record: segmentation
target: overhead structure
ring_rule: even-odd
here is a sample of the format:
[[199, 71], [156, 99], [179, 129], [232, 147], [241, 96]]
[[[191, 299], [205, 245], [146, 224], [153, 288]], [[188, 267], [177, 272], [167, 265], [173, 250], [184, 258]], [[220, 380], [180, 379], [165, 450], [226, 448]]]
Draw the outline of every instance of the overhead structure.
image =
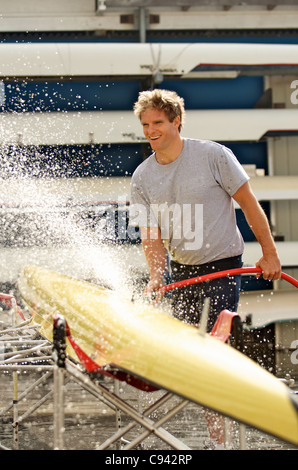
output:
[[[141, 124], [131, 111], [70, 111], [64, 112], [0, 113], [0, 145], [62, 145], [142, 143], [147, 141], [144, 136]], [[258, 141], [262, 138], [268, 136], [293, 135], [298, 133], [297, 109], [250, 109], [246, 110], [188, 110], [187, 120], [182, 130], [182, 134], [190, 138], [197, 138], [199, 132], [201, 139], [224, 141]]]
[[223, 75], [232, 73], [231, 77], [241, 73], [255, 73], [260, 74], [261, 69], [269, 73], [278, 69], [278, 73], [289, 72], [295, 73], [298, 68], [298, 45], [286, 44], [186, 43], [125, 43], [73, 42], [69, 43], [47, 42], [34, 42], [30, 43], [0, 43], [1, 62], [0, 71], [0, 78], [5, 79], [14, 78], [27, 79], [40, 78], [73, 79], [111, 77], [144, 77], [159, 74], [163, 77], [170, 78], [199, 78], [202, 71], [221, 71]]
[[231, 30], [283, 30], [296, 29], [298, 16], [296, 0], [246, 0], [242, 2], [238, 0], [180, 0], [172, 3], [167, 0], [53, 0], [49, 2], [41, 2], [37, 0], [1, 0], [1, 20], [0, 31], [12, 33], [17, 32], [54, 34], [61, 31], [71, 33], [85, 31], [104, 36], [106, 32], [118, 33], [118, 31], [139, 34], [140, 41], [146, 41], [146, 35], [156, 31], [166, 31], [170, 33], [176, 30], [183, 31]]

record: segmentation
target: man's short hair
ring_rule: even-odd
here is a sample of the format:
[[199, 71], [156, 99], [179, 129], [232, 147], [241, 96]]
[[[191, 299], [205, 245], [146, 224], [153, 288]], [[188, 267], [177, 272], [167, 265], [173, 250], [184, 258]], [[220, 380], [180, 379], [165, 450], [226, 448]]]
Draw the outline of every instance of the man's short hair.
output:
[[184, 99], [179, 96], [176, 92], [167, 90], [159, 89], [155, 89], [141, 92], [140, 91], [138, 101], [134, 105], [134, 112], [136, 116], [140, 119], [143, 112], [148, 109], [157, 109], [165, 112], [170, 122], [173, 122], [178, 115], [180, 119], [179, 133], [181, 130], [184, 122], [185, 112], [184, 103]]

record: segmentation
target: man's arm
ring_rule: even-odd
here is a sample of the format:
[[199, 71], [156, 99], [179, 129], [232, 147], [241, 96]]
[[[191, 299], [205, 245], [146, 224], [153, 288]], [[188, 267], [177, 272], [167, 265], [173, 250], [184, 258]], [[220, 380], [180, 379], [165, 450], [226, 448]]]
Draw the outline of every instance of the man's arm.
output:
[[263, 279], [276, 280], [281, 277], [281, 265], [266, 215], [256, 198], [250, 186], [249, 181], [239, 188], [239, 189], [233, 196], [236, 202], [238, 203], [242, 210], [250, 227], [261, 246], [263, 255], [258, 262], [257, 260], [256, 267], [262, 268]]
[[[141, 233], [142, 244], [148, 266], [150, 275], [150, 279], [146, 287], [145, 292], [151, 300], [154, 293], [158, 291], [163, 284], [163, 278], [164, 272], [166, 265], [166, 252], [160, 232], [160, 229], [156, 227], [140, 227]], [[160, 299], [162, 295], [157, 295], [156, 300]]]

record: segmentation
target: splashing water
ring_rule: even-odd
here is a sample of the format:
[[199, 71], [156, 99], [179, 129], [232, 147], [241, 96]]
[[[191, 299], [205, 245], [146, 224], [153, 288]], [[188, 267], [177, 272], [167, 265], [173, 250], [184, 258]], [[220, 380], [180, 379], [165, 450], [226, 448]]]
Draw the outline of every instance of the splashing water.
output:
[[[126, 217], [126, 205], [106, 203], [102, 201], [119, 200], [119, 191], [126, 191], [129, 182], [120, 178], [46, 179], [22, 178], [1, 179], [1, 211], [0, 221], [1, 227], [0, 244], [2, 255], [1, 281], [7, 280], [7, 268], [13, 272], [9, 280], [26, 264], [37, 264], [76, 277], [91, 280], [117, 290], [123, 295], [129, 295], [134, 281], [131, 270], [135, 255], [130, 255], [131, 250], [140, 254], [137, 245], [117, 242], [117, 226], [120, 217]], [[114, 190], [118, 194], [112, 194]]]
[[[1, 120], [0, 133], [0, 247], [1, 254], [0, 282], [15, 283], [18, 274], [25, 264], [37, 264], [76, 277], [92, 280], [125, 292], [134, 281], [132, 274], [135, 264], [143, 272], [146, 265], [141, 252], [136, 245], [117, 242], [117, 206], [112, 204], [103, 205], [103, 201], [115, 201], [129, 195], [129, 179], [125, 176], [131, 172], [137, 155], [133, 153], [125, 158], [121, 148], [118, 155], [113, 157], [110, 150], [101, 145], [93, 145], [92, 131], [84, 146], [76, 142], [76, 136], [70, 119], [65, 119], [59, 128], [59, 117], [75, 109], [79, 114], [95, 109], [102, 109], [102, 105], [109, 102], [114, 92], [115, 84], [100, 84], [81, 84], [28, 82], [24, 80], [3, 85], [0, 89]], [[114, 123], [110, 123], [106, 133], [111, 132]], [[106, 174], [123, 176], [106, 177]], [[124, 206], [120, 213], [125, 214]]]

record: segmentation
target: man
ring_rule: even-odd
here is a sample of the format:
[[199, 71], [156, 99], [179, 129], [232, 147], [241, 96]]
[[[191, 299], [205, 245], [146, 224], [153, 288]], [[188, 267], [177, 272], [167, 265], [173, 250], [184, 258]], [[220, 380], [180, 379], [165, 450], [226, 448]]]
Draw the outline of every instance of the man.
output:
[[[133, 110], [142, 124], [144, 134], [151, 146], [153, 153], [133, 173], [131, 187], [131, 213], [130, 224], [140, 226], [142, 244], [148, 265], [150, 277], [145, 292], [151, 299], [155, 294], [159, 300], [168, 254], [170, 258], [171, 280], [173, 282], [217, 271], [241, 267], [244, 243], [236, 222], [233, 199], [238, 203], [245, 215], [246, 219], [262, 249], [263, 256], [256, 262], [256, 266], [261, 268], [264, 280], [278, 280], [281, 275], [281, 265], [266, 216], [251, 190], [248, 177], [230, 149], [215, 142], [194, 139], [182, 138], [180, 133], [185, 115], [184, 100], [174, 92], [159, 89], [141, 92]], [[184, 321], [197, 324], [205, 297], [210, 298], [210, 306], [208, 330], [212, 328], [220, 311], [226, 308], [236, 312], [239, 297], [240, 285], [240, 275], [233, 278], [225, 278], [172, 291], [174, 315]]]
[[[131, 224], [135, 225], [140, 224], [142, 242], [149, 269], [150, 279], [145, 292], [150, 297], [159, 290], [163, 283], [163, 275], [166, 267], [167, 253], [170, 253], [172, 281], [180, 279], [179, 271], [191, 271], [191, 276], [204, 274], [206, 270], [210, 272], [242, 266], [241, 257], [244, 245], [241, 235], [237, 227], [232, 198], [237, 202], [243, 211], [248, 223], [262, 248], [263, 255], [256, 265], [261, 268], [264, 279], [275, 280], [281, 277], [281, 265], [266, 216], [250, 188], [248, 177], [230, 150], [214, 142], [182, 138], [180, 134], [185, 113], [183, 99], [174, 92], [157, 89], [140, 93], [139, 98], [134, 107], [135, 113], [141, 122], [145, 136], [148, 140], [153, 151], [152, 155], [137, 168], [132, 177], [131, 192], [132, 205], [131, 216]], [[179, 214], [184, 220], [180, 221], [180, 236], [176, 237]], [[190, 220], [191, 227], [186, 227], [187, 220]], [[200, 290], [205, 287], [201, 285], [194, 289]], [[171, 209], [176, 215], [170, 214]]]

